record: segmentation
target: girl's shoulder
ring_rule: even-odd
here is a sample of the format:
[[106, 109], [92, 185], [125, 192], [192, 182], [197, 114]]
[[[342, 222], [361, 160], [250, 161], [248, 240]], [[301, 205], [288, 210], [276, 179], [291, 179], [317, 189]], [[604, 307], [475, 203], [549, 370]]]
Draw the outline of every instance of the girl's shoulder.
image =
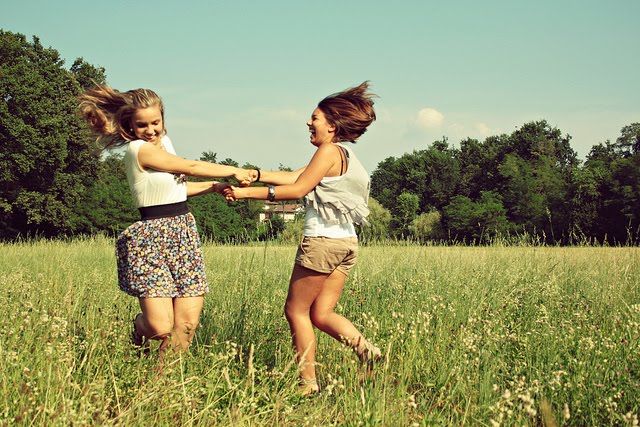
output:
[[144, 144], [148, 142], [141, 139], [131, 140], [127, 145], [127, 151], [136, 151]]
[[327, 143], [320, 145], [318, 148], [318, 152], [320, 152], [324, 154], [332, 154], [336, 152], [336, 150], [340, 150], [340, 144], [338, 143]]

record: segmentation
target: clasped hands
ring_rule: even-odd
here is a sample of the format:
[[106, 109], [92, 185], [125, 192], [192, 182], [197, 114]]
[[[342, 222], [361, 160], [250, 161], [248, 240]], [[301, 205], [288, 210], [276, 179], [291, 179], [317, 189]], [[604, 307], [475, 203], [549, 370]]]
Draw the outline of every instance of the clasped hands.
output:
[[247, 187], [252, 183], [257, 181], [258, 175], [258, 171], [255, 169], [246, 169], [238, 168], [238, 170], [234, 175], [234, 179], [239, 183], [240, 187], [239, 187], [227, 182], [219, 182], [216, 186], [216, 191], [224, 196], [227, 201], [235, 201], [244, 197], [240, 193], [241, 187]]

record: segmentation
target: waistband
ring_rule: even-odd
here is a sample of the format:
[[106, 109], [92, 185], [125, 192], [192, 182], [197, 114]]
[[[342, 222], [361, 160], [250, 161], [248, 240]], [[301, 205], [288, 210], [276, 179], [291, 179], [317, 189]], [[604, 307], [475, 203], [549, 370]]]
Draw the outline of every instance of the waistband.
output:
[[188, 205], [186, 201], [179, 202], [170, 204], [142, 207], [138, 208], [142, 220], [146, 220], [170, 217], [186, 214], [190, 212]]

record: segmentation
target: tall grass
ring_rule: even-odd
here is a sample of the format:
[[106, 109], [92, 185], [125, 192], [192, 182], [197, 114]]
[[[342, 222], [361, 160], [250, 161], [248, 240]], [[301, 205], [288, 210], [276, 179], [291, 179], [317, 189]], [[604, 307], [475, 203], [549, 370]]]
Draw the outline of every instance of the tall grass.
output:
[[362, 247], [359, 261], [337, 308], [385, 351], [386, 359], [371, 378], [361, 375], [353, 353], [326, 336], [319, 334], [318, 370], [322, 393], [313, 399], [300, 398], [296, 393], [297, 375], [287, 324], [282, 313], [295, 245], [205, 246], [210, 290], [192, 351], [183, 355], [170, 354], [160, 372], [155, 358], [141, 358], [129, 342], [131, 320], [138, 310], [136, 301], [117, 290], [113, 241], [99, 238], [70, 242], [42, 241], [0, 245], [0, 305], [4, 313], [0, 320], [0, 423], [8, 425], [399, 425], [634, 425], [640, 413], [640, 250], [636, 248], [574, 247], [460, 247], [375, 245]]

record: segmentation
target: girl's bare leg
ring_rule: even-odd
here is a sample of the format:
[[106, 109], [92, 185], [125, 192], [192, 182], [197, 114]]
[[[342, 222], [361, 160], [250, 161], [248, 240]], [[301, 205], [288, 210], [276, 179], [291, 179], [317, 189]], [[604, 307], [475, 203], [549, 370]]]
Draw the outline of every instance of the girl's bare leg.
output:
[[170, 335], [173, 329], [174, 320], [173, 305], [172, 298], [139, 298], [139, 303], [142, 313], [135, 318], [134, 322], [135, 332], [140, 335], [150, 340], [158, 340], [162, 341], [160, 346], [161, 352], [166, 347]]
[[346, 274], [336, 270], [326, 277], [322, 288], [312, 305], [310, 314], [312, 322], [317, 328], [336, 339], [354, 347], [360, 342], [366, 341], [362, 335], [352, 323], [352, 322], [343, 316], [334, 312], [335, 307], [343, 291], [346, 278]]
[[188, 349], [193, 339], [196, 329], [198, 325], [204, 302], [204, 297], [175, 298], [173, 302], [174, 324], [172, 339], [172, 346], [174, 350], [183, 351]]
[[297, 356], [300, 369], [300, 376], [304, 383], [309, 385], [310, 391], [317, 391], [315, 364], [316, 340], [313, 325], [311, 321], [310, 312], [312, 305], [322, 289], [324, 282], [328, 275], [320, 273], [295, 265], [291, 276], [288, 294], [285, 306], [285, 314], [290, 327], [293, 343]]
[[287, 300], [285, 307], [285, 312], [290, 328], [300, 367], [301, 380], [314, 392], [318, 389], [316, 381], [315, 362], [316, 342], [314, 330], [314, 326], [338, 340], [352, 347], [362, 361], [372, 363], [373, 359], [380, 358], [380, 350], [370, 344], [352, 323], [344, 317], [334, 312], [335, 308], [344, 288], [346, 275], [336, 270], [330, 274], [320, 273], [295, 265], [292, 273]]

